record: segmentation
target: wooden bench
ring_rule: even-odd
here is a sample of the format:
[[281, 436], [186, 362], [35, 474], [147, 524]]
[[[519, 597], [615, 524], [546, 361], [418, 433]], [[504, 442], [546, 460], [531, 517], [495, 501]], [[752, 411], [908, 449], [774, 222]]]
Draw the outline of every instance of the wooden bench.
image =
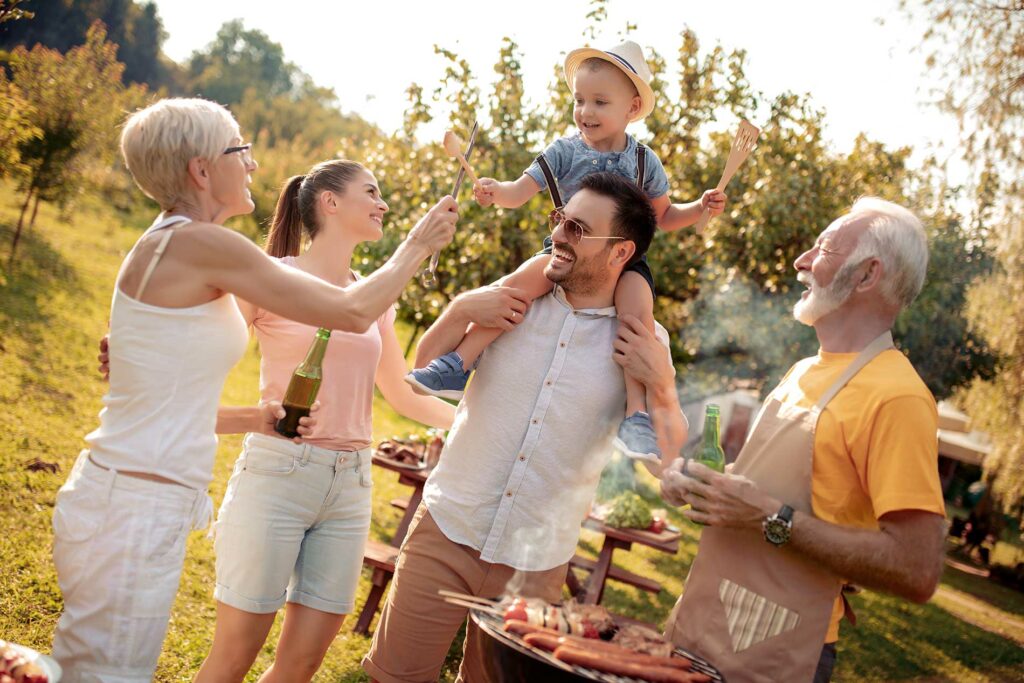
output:
[[395, 508], [404, 511], [408, 509], [409, 504], [409, 500], [406, 498], [395, 498], [390, 501], [390, 505]]
[[368, 540], [366, 544], [363, 563], [372, 567], [371, 587], [365, 603], [361, 611], [354, 630], [358, 634], [365, 635], [369, 634], [369, 627], [395, 571], [395, 565], [399, 552], [399, 548], [378, 541]]
[[[607, 577], [636, 587], [649, 592], [658, 593], [662, 587], [657, 581], [626, 570], [612, 564]], [[570, 569], [577, 568], [587, 572], [593, 572], [596, 566], [596, 561], [576, 554], [570, 561]], [[569, 590], [573, 590], [572, 585]]]

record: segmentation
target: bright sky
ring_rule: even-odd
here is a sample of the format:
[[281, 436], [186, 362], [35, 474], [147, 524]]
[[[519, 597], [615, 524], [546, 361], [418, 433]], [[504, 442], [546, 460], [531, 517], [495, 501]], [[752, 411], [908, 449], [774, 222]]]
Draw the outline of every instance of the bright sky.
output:
[[[583, 45], [588, 0], [518, 0], [514, 2], [379, 0], [372, 2], [269, 2], [265, 0], [158, 0], [159, 13], [169, 34], [163, 50], [178, 62], [210, 42], [223, 22], [241, 17], [247, 27], [260, 29], [283, 46], [286, 57], [312, 76], [316, 83], [334, 88], [345, 111], [354, 111], [388, 131], [399, 128], [406, 105], [404, 90], [414, 81], [431, 93], [443, 73], [443, 60], [432, 52], [434, 43], [453, 50], [468, 61], [486, 96], [502, 37], [511, 36], [520, 46], [527, 95], [535, 102], [544, 101], [554, 65], [562, 62], [564, 52]], [[924, 53], [916, 50], [925, 27], [910, 22], [894, 0], [837, 1], [778, 0], [774, 2], [666, 0], [611, 0], [603, 36], [592, 44], [610, 48], [628, 21], [638, 26], [631, 36], [646, 49], [654, 48], [671, 63], [680, 45], [680, 31], [687, 26], [695, 31], [704, 48], [719, 43], [728, 51], [739, 47], [748, 51], [747, 75], [752, 85], [770, 97], [788, 90], [811, 94], [814, 104], [827, 110], [827, 133], [838, 152], [848, 151], [859, 131], [893, 146], [912, 145], [919, 161], [930, 147], [944, 146], [939, 158], [948, 158], [956, 146], [957, 133], [954, 121], [923, 104], [937, 83], [925, 80]]]

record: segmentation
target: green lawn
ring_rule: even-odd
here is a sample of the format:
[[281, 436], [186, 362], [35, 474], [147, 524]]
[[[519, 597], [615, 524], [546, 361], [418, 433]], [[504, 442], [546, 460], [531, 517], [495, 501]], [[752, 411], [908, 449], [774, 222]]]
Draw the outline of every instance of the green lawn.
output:
[[[105, 329], [111, 288], [118, 264], [148, 218], [121, 216], [93, 200], [64, 218], [50, 205], [42, 205], [34, 230], [24, 237], [15, 269], [0, 273], [0, 394], [5, 409], [0, 414], [0, 562], [0, 636], [47, 651], [61, 602], [50, 557], [50, 520], [55, 494], [83, 443], [82, 436], [94, 428], [104, 386], [95, 372], [96, 342]], [[966, 681], [1024, 680], [1024, 599], [1018, 594], [966, 573], [948, 570], [939, 595], [927, 605], [911, 605], [889, 597], [867, 592], [854, 598], [860, 624], [843, 632], [836, 681], [940, 680]], [[158, 681], [189, 680], [208, 649], [213, 634], [213, 544], [201, 533], [191, 537], [184, 574], [157, 676]], [[605, 595], [610, 608], [645, 621], [662, 622], [681, 588], [700, 533], [673, 511], [672, 520], [684, 530], [680, 553], [674, 557], [646, 548], [616, 555], [623, 567], [658, 579], [666, 589], [656, 596], [610, 582]], [[354, 618], [344, 627], [316, 681], [365, 681], [358, 663], [370, 641], [351, 632]], [[379, 470], [375, 475], [373, 537], [389, 540], [399, 516], [387, 501], [406, 494], [393, 473]], [[258, 360], [252, 349], [228, 378], [223, 403], [244, 404], [256, 399]], [[0, 258], [6, 263], [12, 226], [17, 218], [17, 199], [11, 186], [0, 183]], [[211, 490], [218, 504], [241, 438], [222, 438]], [[405, 433], [412, 427], [378, 399], [375, 403], [375, 438]], [[271, 663], [276, 628], [250, 676], [251, 681]], [[24, 465], [35, 458], [60, 464], [57, 474], [27, 471]], [[593, 554], [599, 548], [600, 537], [584, 531], [580, 550]], [[369, 585], [365, 574], [357, 604], [361, 604]], [[645, 479], [646, 493], [654, 503], [652, 481]]]

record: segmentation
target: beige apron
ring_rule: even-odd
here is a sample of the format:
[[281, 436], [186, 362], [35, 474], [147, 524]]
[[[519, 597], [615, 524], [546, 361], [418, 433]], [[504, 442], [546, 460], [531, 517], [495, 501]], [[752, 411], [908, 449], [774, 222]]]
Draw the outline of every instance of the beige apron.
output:
[[[731, 682], [812, 681], [823, 645], [835, 600], [840, 594], [841, 578], [784, 547], [775, 547], [765, 540], [761, 531], [705, 527], [684, 589], [667, 623], [666, 638], [708, 659]], [[812, 514], [811, 485], [815, 425], [830, 400], [871, 360], [894, 345], [888, 330], [865, 348], [811, 409], [784, 405], [772, 397], [766, 401], [732, 471], [751, 479], [764, 491], [804, 514]]]

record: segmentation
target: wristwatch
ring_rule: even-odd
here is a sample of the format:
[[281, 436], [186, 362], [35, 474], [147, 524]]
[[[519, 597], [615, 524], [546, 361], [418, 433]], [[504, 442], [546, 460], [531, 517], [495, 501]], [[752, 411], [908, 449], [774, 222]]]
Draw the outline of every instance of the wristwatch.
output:
[[763, 532], [766, 541], [777, 547], [782, 546], [790, 540], [793, 523], [793, 517], [794, 509], [787, 505], [783, 505], [778, 512], [765, 518], [762, 523]]

